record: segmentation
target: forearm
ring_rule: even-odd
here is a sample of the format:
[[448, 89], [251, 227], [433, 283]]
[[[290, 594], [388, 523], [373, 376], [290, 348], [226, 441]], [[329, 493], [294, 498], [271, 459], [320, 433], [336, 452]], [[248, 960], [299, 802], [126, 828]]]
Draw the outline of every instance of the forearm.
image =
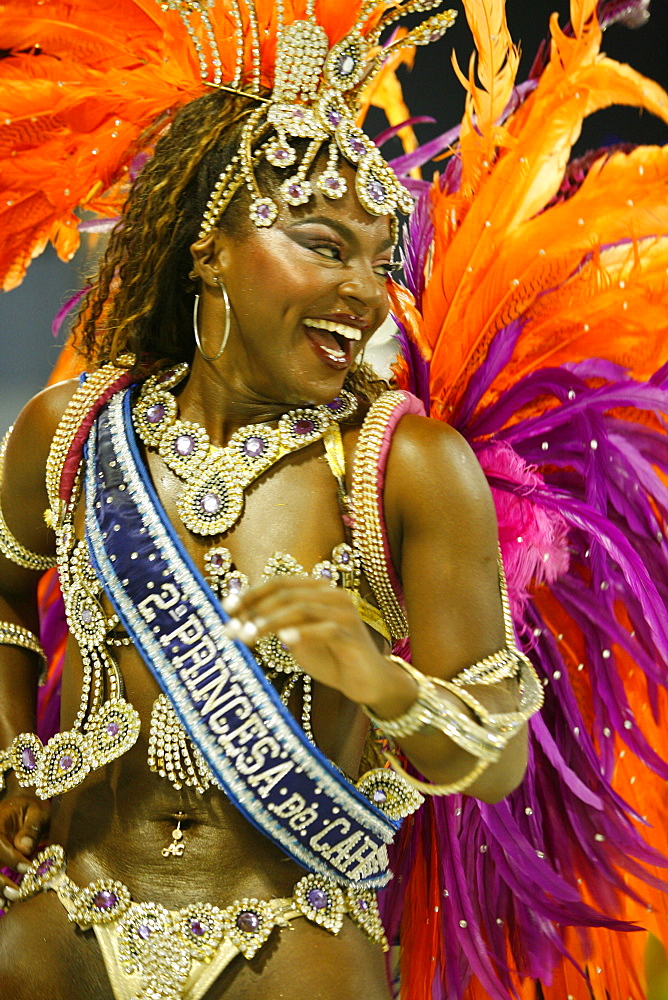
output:
[[[39, 655], [11, 642], [8, 636], [0, 645], [0, 750], [6, 749], [17, 735], [23, 732], [34, 732], [36, 725], [36, 707], [38, 683], [42, 667]], [[0, 626], [10, 623], [36, 633], [38, 626], [37, 610], [33, 602], [10, 602], [0, 596]]]
[[[401, 751], [425, 778], [439, 786], [464, 784], [479, 763], [479, 759], [464, 749], [436, 727], [429, 725], [415, 733], [400, 739]], [[526, 767], [527, 751], [527, 726], [522, 726], [501, 751], [497, 760], [489, 764], [475, 781], [466, 787], [466, 793], [489, 802], [499, 801], [512, 791], [521, 781]], [[418, 684], [397, 662], [386, 658], [383, 685], [367, 706], [378, 720], [399, 718], [408, 711], [418, 696]], [[492, 716], [518, 711], [519, 702], [517, 681], [508, 679], [492, 685], [477, 685], [467, 688]], [[463, 714], [473, 721], [477, 721], [474, 712], [454, 696], [443, 690], [440, 694], [446, 705], [459, 715]]]

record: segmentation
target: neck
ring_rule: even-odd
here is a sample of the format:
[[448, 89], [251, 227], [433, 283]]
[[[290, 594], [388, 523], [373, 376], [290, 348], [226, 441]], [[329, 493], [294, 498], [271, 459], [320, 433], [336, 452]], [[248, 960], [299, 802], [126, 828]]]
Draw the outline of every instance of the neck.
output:
[[197, 353], [192, 364], [189, 377], [178, 393], [180, 418], [199, 423], [206, 428], [212, 443], [222, 445], [240, 428], [255, 423], [276, 423], [283, 414], [305, 403], [297, 401], [292, 402], [266, 398], [245, 383], [243, 379], [235, 377], [221, 367], [204, 361]]

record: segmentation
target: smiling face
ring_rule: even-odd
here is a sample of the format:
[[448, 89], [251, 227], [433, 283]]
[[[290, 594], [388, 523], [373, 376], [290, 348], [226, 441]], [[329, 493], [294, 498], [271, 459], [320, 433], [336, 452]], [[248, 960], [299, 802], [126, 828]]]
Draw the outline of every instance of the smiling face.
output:
[[363, 209], [354, 193], [354, 171], [345, 165], [341, 171], [348, 174], [348, 193], [338, 200], [330, 200], [319, 192], [307, 205], [295, 209], [285, 205], [272, 227], [261, 229], [249, 224], [239, 236], [218, 232], [208, 257], [197, 243], [193, 249], [198, 273], [203, 277], [200, 328], [206, 352], [214, 354], [223, 334], [224, 318], [223, 300], [211, 275], [216, 274], [225, 284], [231, 305], [232, 321], [228, 343], [215, 368], [224, 383], [240, 396], [273, 404], [326, 403], [337, 394], [351, 365], [388, 313], [386, 283], [392, 252], [390, 216], [372, 216]]

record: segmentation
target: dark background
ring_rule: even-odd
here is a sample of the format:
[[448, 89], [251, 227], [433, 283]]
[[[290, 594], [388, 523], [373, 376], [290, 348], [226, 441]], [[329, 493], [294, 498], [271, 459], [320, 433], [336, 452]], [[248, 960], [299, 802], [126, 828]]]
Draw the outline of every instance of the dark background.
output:
[[[42, 386], [56, 358], [63, 335], [55, 342], [50, 333], [51, 321], [61, 304], [79, 285], [81, 272], [86, 269], [86, 247], [82, 249], [71, 265], [60, 263], [51, 249], [34, 262], [23, 285], [12, 293], [0, 294], [0, 434], [13, 419], [25, 401]], [[461, 68], [467, 67], [472, 45], [464, 15], [460, 13], [457, 23], [440, 43], [419, 50], [413, 72], [402, 74], [407, 101], [413, 115], [433, 115], [438, 124], [417, 126], [420, 140], [426, 141], [459, 122], [463, 108], [463, 91], [452, 70], [450, 59], [451, 51], [455, 49]], [[637, 31], [616, 24], [605, 33], [603, 49], [611, 58], [626, 62], [668, 88], [668, 0], [652, 0], [650, 21]], [[668, 141], [668, 126], [649, 115], [642, 115], [636, 109], [612, 108], [600, 112], [588, 119], [576, 152], [619, 141], [662, 144]], [[518, 80], [525, 80], [540, 42], [547, 35], [550, 12], [557, 11], [562, 25], [568, 20], [569, 0], [507, 0], [507, 13], [512, 38], [521, 45], [522, 59]], [[372, 135], [386, 127], [382, 115], [369, 118], [368, 129]], [[384, 151], [389, 158], [394, 152], [389, 145]], [[452, 0], [452, 7], [460, 7], [458, 0]]]

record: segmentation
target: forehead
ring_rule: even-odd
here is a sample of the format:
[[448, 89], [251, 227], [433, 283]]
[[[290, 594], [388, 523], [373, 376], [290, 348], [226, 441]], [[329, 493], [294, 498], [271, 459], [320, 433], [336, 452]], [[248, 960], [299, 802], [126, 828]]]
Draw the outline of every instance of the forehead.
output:
[[367, 211], [360, 202], [355, 191], [355, 168], [345, 161], [338, 164], [338, 173], [345, 178], [347, 189], [343, 197], [335, 198], [327, 197], [317, 185], [318, 176], [326, 169], [326, 163], [319, 161], [309, 176], [314, 193], [307, 203], [299, 206], [291, 206], [281, 200], [278, 219], [275, 224], [283, 227], [312, 221], [324, 225], [328, 224], [344, 238], [350, 238], [374, 244], [380, 249], [393, 245], [396, 226], [396, 215], [375, 215]]

